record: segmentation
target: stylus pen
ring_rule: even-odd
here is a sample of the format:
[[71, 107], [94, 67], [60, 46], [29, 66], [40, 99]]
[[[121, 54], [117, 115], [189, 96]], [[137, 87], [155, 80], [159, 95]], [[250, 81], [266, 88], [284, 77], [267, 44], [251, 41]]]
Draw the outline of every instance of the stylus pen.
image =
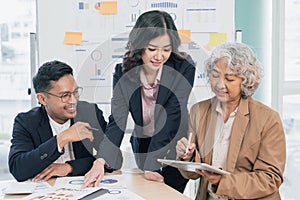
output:
[[188, 140], [188, 143], [186, 149], [186, 153], [185, 151], [186, 155], [189, 151], [189, 147], [191, 143], [192, 137], [192, 132], [190, 132]]
[[99, 129], [91, 127], [87, 127], [88, 130], [93, 131], [99, 131]]

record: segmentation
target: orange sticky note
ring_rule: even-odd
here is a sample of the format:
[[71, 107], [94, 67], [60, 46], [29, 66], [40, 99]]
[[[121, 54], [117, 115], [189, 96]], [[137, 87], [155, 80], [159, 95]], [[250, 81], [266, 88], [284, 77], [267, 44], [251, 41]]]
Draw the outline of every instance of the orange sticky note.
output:
[[181, 43], [190, 43], [191, 37], [191, 30], [186, 30], [180, 29], [182, 30], [178, 30], [179, 36], [181, 40]]
[[110, 1], [108, 2], [100, 2], [100, 14], [107, 15], [113, 14], [117, 14], [117, 1]]
[[82, 32], [66, 32], [65, 34], [64, 43], [67, 44], [71, 44], [80, 45], [82, 41]]
[[228, 41], [227, 40], [227, 34], [225, 33], [210, 33], [209, 45], [212, 46], [216, 46], [221, 43], [224, 42]]

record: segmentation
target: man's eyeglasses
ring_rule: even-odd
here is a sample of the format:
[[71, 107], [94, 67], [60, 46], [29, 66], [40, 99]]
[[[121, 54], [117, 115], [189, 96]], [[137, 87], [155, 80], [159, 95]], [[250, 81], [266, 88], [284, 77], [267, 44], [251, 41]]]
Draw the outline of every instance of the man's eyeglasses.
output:
[[74, 96], [77, 100], [80, 96], [83, 90], [83, 88], [82, 87], [78, 87], [72, 92], [66, 92], [61, 95], [61, 96], [50, 93], [46, 91], [41, 91], [43, 92], [56, 97], [60, 98], [63, 103], [65, 103], [69, 101], [71, 97], [71, 95], [75, 95]]

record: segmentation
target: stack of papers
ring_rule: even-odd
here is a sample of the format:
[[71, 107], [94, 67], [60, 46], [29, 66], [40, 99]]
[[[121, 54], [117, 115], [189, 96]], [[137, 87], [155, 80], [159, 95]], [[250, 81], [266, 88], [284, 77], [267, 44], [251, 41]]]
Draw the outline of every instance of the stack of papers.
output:
[[2, 189], [3, 194], [9, 195], [22, 194], [30, 194], [38, 191], [44, 189], [52, 187], [48, 184], [49, 183], [43, 181], [35, 182], [30, 181], [20, 182], [13, 181], [9, 183], [8, 184], [5, 188]]
[[30, 194], [22, 199], [27, 200], [51, 200], [55, 199], [76, 200], [99, 200], [103, 199], [107, 200], [112, 199], [122, 199], [143, 200], [143, 198], [127, 189], [125, 182], [124, 177], [120, 175], [113, 175], [109, 176], [105, 176], [100, 183], [99, 187], [92, 187], [81, 189], [81, 187], [84, 181], [84, 176], [62, 177], [57, 178], [54, 186], [50, 186], [47, 182], [33, 182], [29, 181], [23, 182], [12, 182], [2, 191], [6, 194]]
[[105, 176], [100, 183], [99, 187], [92, 187], [81, 189], [81, 187], [84, 181], [84, 176], [62, 177], [57, 178], [54, 186], [50, 188], [36, 192], [23, 199], [25, 200], [41, 200], [39, 199], [48, 200], [58, 199], [73, 200], [99, 200], [103, 199], [107, 200], [112, 199], [124, 199], [143, 200], [140, 196], [128, 190], [125, 185], [121, 175], [113, 175], [109, 176]]
[[35, 183], [31, 182], [11, 182], [7, 187], [3, 189], [3, 193], [7, 195], [18, 194], [30, 194], [34, 192], [35, 187]]
[[93, 199], [97, 196], [107, 193], [107, 190], [100, 188], [95, 188], [78, 189], [74, 187], [65, 186], [61, 187], [57, 186], [54, 186], [48, 189], [42, 190], [41, 190], [30, 195], [22, 199], [27, 200], [37, 200], [44, 199], [42, 200], [58, 199], [77, 200], [81, 199], [84, 200]]

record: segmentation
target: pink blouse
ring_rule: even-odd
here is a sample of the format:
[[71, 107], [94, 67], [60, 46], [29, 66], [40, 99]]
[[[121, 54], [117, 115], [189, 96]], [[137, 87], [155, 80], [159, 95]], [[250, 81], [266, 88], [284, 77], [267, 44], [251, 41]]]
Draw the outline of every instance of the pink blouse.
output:
[[162, 67], [161, 67], [158, 72], [155, 80], [153, 85], [151, 86], [148, 82], [145, 73], [143, 69], [140, 71], [140, 78], [142, 85], [141, 94], [142, 92], [142, 96], [143, 126], [143, 131], [144, 135], [146, 135], [150, 137], [153, 136], [154, 132], [154, 113], [157, 96], [159, 85], [160, 80], [162, 71]]

